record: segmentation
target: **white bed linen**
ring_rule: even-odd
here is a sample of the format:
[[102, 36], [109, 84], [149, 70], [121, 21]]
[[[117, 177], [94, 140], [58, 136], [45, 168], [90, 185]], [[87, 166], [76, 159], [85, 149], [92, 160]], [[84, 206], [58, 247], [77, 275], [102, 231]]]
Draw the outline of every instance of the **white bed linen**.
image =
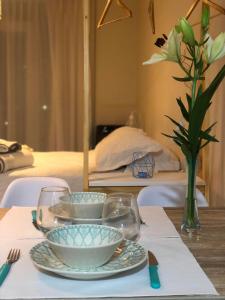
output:
[[[23, 177], [36, 176], [49, 176], [58, 177], [66, 180], [68, 183], [72, 191], [82, 191], [83, 162], [83, 152], [55, 151], [53, 152], [32, 152], [34, 159], [34, 164], [30, 167], [14, 169], [0, 175], [0, 199], [1, 199], [7, 187], [14, 179]], [[89, 169], [91, 173], [95, 167], [94, 151], [89, 151]]]
[[[82, 176], [83, 178], [83, 152], [62, 151], [46, 152], [32, 152], [34, 158], [34, 162], [33, 166], [29, 167], [14, 169], [0, 175], [0, 201], [7, 187], [14, 179], [23, 177], [36, 176], [49, 176], [62, 178], [67, 181], [70, 187], [71, 191], [82, 191], [83, 187]], [[131, 173], [131, 170], [126, 172], [119, 170], [101, 173], [94, 173], [95, 170], [95, 154], [93, 149], [89, 153], [89, 173], [92, 173], [89, 178], [89, 186], [95, 187], [100, 186], [143, 186], [163, 184], [168, 184], [183, 185], [186, 181], [186, 175], [182, 172], [162, 172], [156, 173], [151, 179], [144, 179], [134, 178]], [[204, 185], [204, 181], [198, 178], [196, 182], [200, 185]]]

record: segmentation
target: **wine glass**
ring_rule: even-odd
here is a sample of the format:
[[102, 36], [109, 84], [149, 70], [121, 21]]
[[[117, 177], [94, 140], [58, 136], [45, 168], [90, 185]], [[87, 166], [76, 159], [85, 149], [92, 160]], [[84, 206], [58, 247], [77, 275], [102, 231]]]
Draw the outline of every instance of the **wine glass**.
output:
[[61, 199], [63, 196], [70, 200], [70, 193], [67, 187], [52, 186], [50, 187], [43, 187], [41, 190], [38, 203], [37, 212], [37, 224], [42, 232], [46, 233], [53, 228], [64, 225], [69, 222], [63, 219], [63, 215], [67, 215], [70, 208], [70, 204], [69, 200], [65, 205]]
[[140, 220], [139, 213], [136, 200], [132, 193], [109, 193], [103, 207], [102, 221], [103, 225], [115, 227], [119, 229], [123, 234], [125, 239], [134, 240], [138, 240], [140, 233]]

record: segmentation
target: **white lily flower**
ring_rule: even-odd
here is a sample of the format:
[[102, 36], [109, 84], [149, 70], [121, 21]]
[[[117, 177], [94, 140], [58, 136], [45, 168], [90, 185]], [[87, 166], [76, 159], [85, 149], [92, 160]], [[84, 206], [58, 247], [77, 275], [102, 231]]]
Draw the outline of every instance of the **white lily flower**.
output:
[[180, 53], [180, 46], [182, 38], [182, 35], [179, 33], [174, 29], [169, 33], [168, 39], [164, 47], [162, 48], [161, 53], [157, 53], [153, 54], [149, 60], [143, 63], [143, 65], [153, 64], [158, 62], [166, 60], [167, 61], [177, 62], [179, 61]]
[[214, 40], [208, 35], [208, 40], [205, 45], [205, 55], [206, 61], [208, 64], [212, 64], [215, 61], [225, 56], [225, 32], [221, 32]]

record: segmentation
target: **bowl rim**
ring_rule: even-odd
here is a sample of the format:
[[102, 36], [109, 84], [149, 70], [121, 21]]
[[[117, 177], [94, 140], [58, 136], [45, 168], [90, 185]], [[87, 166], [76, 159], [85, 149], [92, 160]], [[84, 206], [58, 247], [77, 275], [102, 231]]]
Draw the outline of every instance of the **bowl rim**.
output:
[[[107, 195], [106, 193], [98, 192], [71, 192], [70, 195], [71, 198], [72, 196], [72, 201], [70, 203], [70, 204], [75, 205], [85, 205], [83, 206], [91, 205], [95, 205], [104, 204], [105, 201], [107, 197]], [[97, 202], [74, 202], [76, 203], [72, 202], [73, 201], [77, 201], [79, 199], [73, 199], [73, 196], [71, 195], [83, 195], [81, 194], [86, 195], [101, 195], [102, 197], [102, 199], [98, 199], [94, 200]], [[63, 199], [64, 197], [63, 195], [61, 201], [65, 202], [68, 200]], [[88, 200], [87, 198], [86, 200]]]
[[[104, 225], [94, 224], [71, 224], [73, 225], [68, 225], [60, 227], [54, 228], [47, 232], [46, 236], [47, 242], [53, 245], [62, 247], [70, 249], [96, 249], [103, 248], [107, 247], [112, 246], [119, 243], [120, 244], [124, 239], [123, 233], [118, 229], [114, 227]], [[120, 234], [120, 238], [116, 241], [108, 243], [104, 245], [90, 246], [75, 246], [67, 245], [51, 241], [48, 237], [52, 232], [65, 229], [65, 228], [80, 227], [85, 227], [83, 226], [102, 228], [106, 228], [115, 231]]]

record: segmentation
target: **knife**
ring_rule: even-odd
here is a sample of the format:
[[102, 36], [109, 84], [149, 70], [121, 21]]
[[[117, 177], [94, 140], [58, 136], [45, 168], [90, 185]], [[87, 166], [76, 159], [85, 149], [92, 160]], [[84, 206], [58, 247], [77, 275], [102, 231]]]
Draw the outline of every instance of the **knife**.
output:
[[32, 210], [31, 212], [32, 216], [32, 222], [34, 226], [37, 230], [41, 230], [40, 229], [37, 224], [37, 211], [36, 210]]
[[160, 282], [158, 274], [158, 262], [156, 258], [152, 252], [150, 251], [148, 251], [148, 257], [149, 267], [149, 271], [151, 287], [155, 289], [161, 288], [160, 287]]

